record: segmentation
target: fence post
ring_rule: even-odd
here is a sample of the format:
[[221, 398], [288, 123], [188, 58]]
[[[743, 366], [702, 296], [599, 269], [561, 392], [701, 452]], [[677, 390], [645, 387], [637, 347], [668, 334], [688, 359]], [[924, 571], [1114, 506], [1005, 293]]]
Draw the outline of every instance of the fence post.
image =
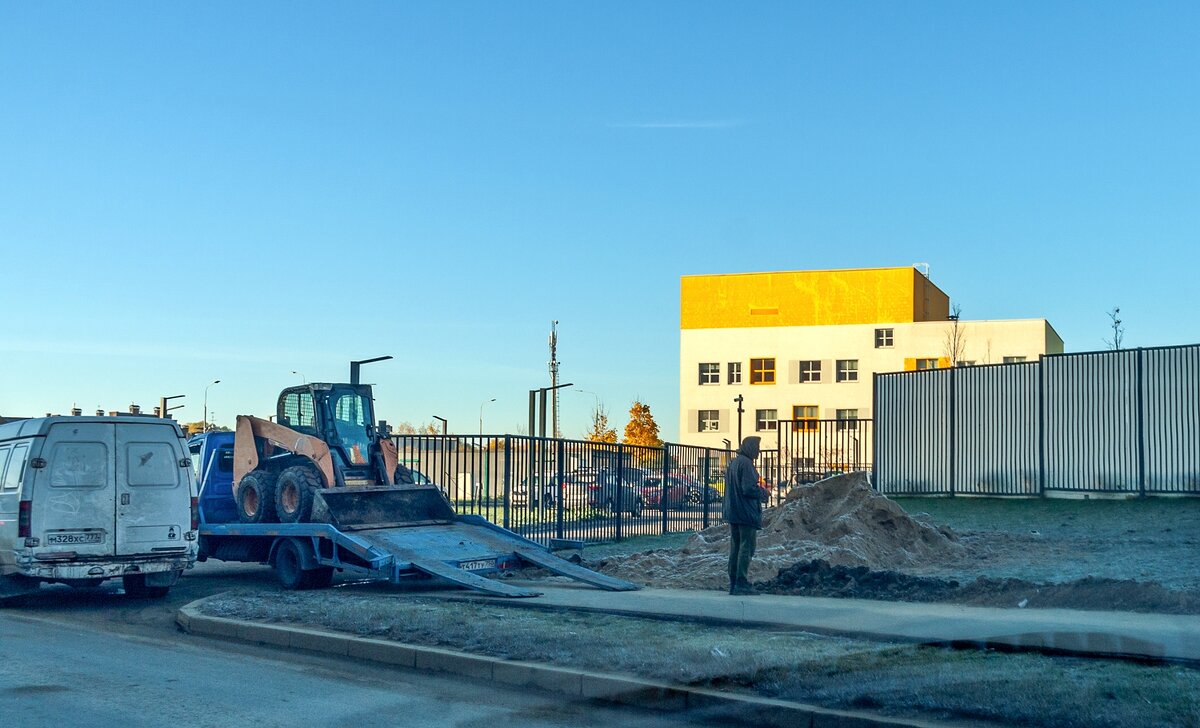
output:
[[618, 445], [617, 450], [615, 476], [613, 492], [613, 509], [616, 516], [615, 531], [615, 540], [619, 542], [622, 538], [622, 523], [624, 499], [624, 481], [623, 477], [624, 459], [624, 455], [623, 446]]
[[704, 463], [702, 485], [702, 501], [703, 505], [702, 528], [706, 529], [710, 526], [709, 504], [709, 500], [708, 496], [710, 484], [711, 454], [711, 450], [706, 448], [704, 452]]
[[1043, 355], [1039, 355], [1038, 366], [1038, 447], [1039, 472], [1038, 481], [1040, 497], [1044, 498], [1046, 491], [1046, 476], [1045, 457], [1046, 441], [1045, 410], [1045, 396], [1046, 360]]
[[667, 443], [663, 443], [663, 449], [661, 487], [660, 503], [661, 519], [661, 527], [660, 534], [666, 534], [668, 530], [667, 502], [669, 467], [669, 447]]
[[[502, 519], [504, 528], [509, 530], [510, 526], [511, 490], [511, 462], [510, 458], [511, 450], [511, 443], [510, 436], [506, 434], [503, 441], [504, 464], [502, 488], [503, 502], [503, 512]], [[533, 496], [527, 492], [527, 499]]]
[[564, 503], [566, 491], [565, 483], [564, 462], [565, 457], [563, 440], [555, 440], [556, 444], [554, 489], [556, 493], [556, 538], [564, 539]]
[[872, 378], [872, 415], [873, 421], [871, 437], [872, 437], [871, 451], [872, 457], [871, 478], [873, 487], [877, 490], [879, 489], [878, 454], [878, 423], [880, 418], [879, 407], [879, 393], [878, 389], [879, 374], [873, 371]]
[[1146, 461], [1143, 408], [1144, 404], [1144, 380], [1143, 369], [1144, 349], [1139, 347], [1136, 351], [1136, 403], [1137, 411], [1136, 416], [1137, 422], [1139, 490], [1139, 497], [1145, 497], [1147, 488], [1146, 475]]
[[956, 478], [955, 457], [956, 453], [955, 442], [956, 438], [955, 433], [956, 429], [955, 404], [956, 400], [955, 393], [955, 371], [953, 365], [949, 368], [948, 423], [948, 454], [949, 488], [951, 497], [956, 496]]

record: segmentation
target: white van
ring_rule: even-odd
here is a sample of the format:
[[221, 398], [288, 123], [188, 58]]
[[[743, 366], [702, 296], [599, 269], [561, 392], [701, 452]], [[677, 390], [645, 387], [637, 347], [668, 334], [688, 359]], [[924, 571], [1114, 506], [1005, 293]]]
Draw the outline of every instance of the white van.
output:
[[23, 420], [0, 425], [0, 596], [28, 591], [40, 582], [58, 582], [76, 586], [94, 586], [108, 579], [121, 577], [127, 594], [137, 597], [162, 597], [197, 557], [197, 489], [182, 432], [173, 420], [131, 415], [107, 417], [51, 417]]

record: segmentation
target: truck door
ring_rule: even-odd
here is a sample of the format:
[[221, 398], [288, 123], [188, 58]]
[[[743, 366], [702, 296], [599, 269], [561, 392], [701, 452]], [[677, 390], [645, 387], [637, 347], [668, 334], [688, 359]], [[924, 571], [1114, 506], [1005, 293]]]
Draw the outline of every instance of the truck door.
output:
[[186, 463], [182, 445], [170, 425], [121, 423], [116, 426], [116, 552], [118, 556], [141, 554], [161, 554], [187, 550], [185, 535], [190, 525], [191, 469]]
[[31, 501], [31, 531], [44, 547], [75, 552], [78, 557], [112, 556], [114, 552], [113, 516], [116, 502], [114, 484], [115, 462], [113, 424], [63, 422], [50, 427], [41, 455], [45, 462], [43, 467], [34, 471], [32, 492], [25, 492], [31, 483], [26, 482], [22, 497]]

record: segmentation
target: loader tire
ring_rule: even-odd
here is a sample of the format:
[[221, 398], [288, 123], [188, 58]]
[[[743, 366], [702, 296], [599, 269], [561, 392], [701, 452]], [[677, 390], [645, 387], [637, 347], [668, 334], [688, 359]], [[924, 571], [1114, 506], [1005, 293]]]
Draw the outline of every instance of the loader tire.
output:
[[308, 522], [311, 513], [315, 491], [320, 487], [322, 482], [320, 476], [309, 467], [301, 465], [287, 468], [281, 472], [275, 485], [274, 494], [275, 513], [280, 523], [291, 523]]
[[251, 472], [243, 477], [239, 483], [236, 501], [237, 501], [239, 520], [245, 523], [267, 523], [275, 520], [275, 479], [271, 474], [264, 472]]

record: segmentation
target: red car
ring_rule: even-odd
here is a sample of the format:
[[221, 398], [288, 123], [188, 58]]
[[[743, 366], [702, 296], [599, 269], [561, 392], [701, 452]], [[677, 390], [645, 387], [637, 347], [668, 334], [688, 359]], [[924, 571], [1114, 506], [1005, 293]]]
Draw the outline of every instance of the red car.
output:
[[661, 476], [648, 476], [643, 479], [639, 488], [646, 506], [657, 507], [679, 508], [717, 502], [721, 500], [720, 492], [710, 486], [704, 486], [694, 479], [684, 475], [668, 475], [665, 496]]

